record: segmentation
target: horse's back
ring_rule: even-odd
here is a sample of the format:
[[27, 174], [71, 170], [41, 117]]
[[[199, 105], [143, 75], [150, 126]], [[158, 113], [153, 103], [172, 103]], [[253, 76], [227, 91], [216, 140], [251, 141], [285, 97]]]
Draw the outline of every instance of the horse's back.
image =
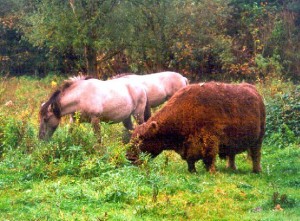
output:
[[142, 89], [138, 87], [138, 84], [125, 79], [121, 80], [113, 80], [103, 81], [95, 79], [88, 79], [90, 80], [81, 81], [77, 83], [76, 87], [73, 88], [71, 93], [75, 95], [80, 96], [78, 99], [78, 109], [83, 112], [93, 115], [97, 115], [104, 120], [109, 120], [115, 122], [120, 122], [129, 117], [135, 109], [137, 103], [136, 99], [144, 99], [144, 102], [146, 102], [146, 94], [145, 90], [141, 98], [137, 94], [144, 91]]
[[118, 79], [128, 79], [133, 81], [137, 81], [143, 84], [145, 87], [147, 94], [148, 101], [151, 107], [155, 107], [161, 104], [171, 97], [175, 92], [188, 84], [187, 79], [177, 72], [165, 71], [166, 72], [151, 73], [153, 74], [137, 75], [133, 74], [125, 75], [120, 75], [122, 76]]
[[145, 84], [156, 84], [154, 85], [149, 85], [154, 89], [155, 87], [158, 91], [154, 92], [152, 91], [153, 94], [156, 94], [156, 99], [159, 95], [157, 94], [161, 94], [160, 96], [164, 99], [160, 101], [157, 100], [156, 104], [155, 106], [160, 104], [171, 97], [175, 92], [184, 87], [188, 84], [187, 79], [180, 74], [176, 72], [166, 71], [167, 72], [162, 72], [151, 74], [145, 76]]
[[165, 86], [166, 92], [167, 90], [168, 95], [173, 95], [175, 92], [188, 84], [188, 80], [180, 74], [176, 72], [172, 72], [168, 71], [169, 72], [161, 72], [161, 77], [160, 75], [161, 80]]
[[[149, 111], [148, 110], [148, 104], [147, 91], [145, 86], [139, 81], [135, 79], [122, 78], [118, 78], [110, 80], [110, 82], [117, 82], [117, 84], [121, 84], [126, 87], [128, 93], [126, 94], [128, 102], [127, 106], [130, 110], [131, 108], [131, 113], [135, 118], [139, 124], [144, 122], [144, 114]], [[118, 88], [116, 88], [118, 91], [119, 92]]]

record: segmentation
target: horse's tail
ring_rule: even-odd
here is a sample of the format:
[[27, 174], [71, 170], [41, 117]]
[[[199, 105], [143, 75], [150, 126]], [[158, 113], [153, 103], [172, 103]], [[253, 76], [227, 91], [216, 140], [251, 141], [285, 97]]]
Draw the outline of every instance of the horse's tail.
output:
[[144, 121], [146, 122], [151, 116], [151, 106], [150, 106], [148, 98], [147, 99], [147, 100], [144, 113]]
[[187, 87], [188, 84], [189, 86], [189, 81], [185, 76], [184, 79]]

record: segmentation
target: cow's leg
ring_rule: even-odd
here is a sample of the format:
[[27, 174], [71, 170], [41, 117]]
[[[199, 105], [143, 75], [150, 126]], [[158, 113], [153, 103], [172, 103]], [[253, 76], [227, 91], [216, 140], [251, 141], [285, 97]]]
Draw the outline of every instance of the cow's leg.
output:
[[260, 165], [261, 157], [261, 145], [257, 146], [259, 147], [251, 147], [249, 150], [252, 161], [253, 167], [253, 171], [254, 173], [258, 173], [261, 172], [262, 168], [261, 170], [261, 163]]
[[227, 156], [227, 168], [229, 168], [233, 170], [236, 170], [235, 159], [235, 154], [229, 154], [231, 155]]
[[203, 160], [203, 162], [207, 171], [209, 171], [211, 173], [215, 173], [216, 169], [215, 164], [215, 157], [211, 156], [206, 156]]
[[189, 159], [187, 160], [188, 166], [188, 171], [192, 173], [196, 173], [197, 171], [196, 172], [195, 161], [190, 159]]
[[216, 170], [215, 164], [217, 153], [218, 155], [219, 147], [219, 142], [218, 137], [210, 133], [204, 133], [202, 136], [203, 144], [203, 148], [204, 152], [203, 157], [203, 162], [207, 171], [211, 172], [209, 173], [214, 173]]
[[192, 173], [196, 173], [197, 172], [196, 169], [195, 164], [201, 157], [201, 148], [199, 145], [199, 141], [198, 137], [194, 135], [190, 135], [186, 141], [184, 143], [183, 148], [177, 148], [176, 151], [182, 158], [184, 161], [185, 159], [188, 165], [188, 171]]

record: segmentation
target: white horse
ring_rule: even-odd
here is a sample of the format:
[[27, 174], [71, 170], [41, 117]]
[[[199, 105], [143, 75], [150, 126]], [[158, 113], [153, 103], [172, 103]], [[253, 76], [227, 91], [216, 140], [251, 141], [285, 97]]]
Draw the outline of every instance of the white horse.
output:
[[73, 114], [76, 112], [80, 112], [83, 116], [88, 117], [93, 125], [95, 132], [100, 132], [99, 121], [118, 123], [122, 121], [126, 129], [131, 130], [134, 128], [131, 119], [131, 114], [135, 118], [138, 124], [144, 123], [144, 114], [151, 110], [148, 104], [146, 91], [144, 86], [135, 81], [124, 78], [122, 78], [105, 81], [94, 79], [90, 79], [74, 78], [73, 80], [69, 80], [63, 85], [61, 90], [57, 90], [50, 96], [49, 100], [42, 105], [39, 115], [40, 117], [39, 139], [49, 139], [53, 134], [59, 124], [61, 117], [69, 114]]
[[[170, 98], [175, 92], [184, 87], [188, 85], [188, 79], [184, 77], [180, 74], [175, 72], [165, 71], [167, 72], [161, 72], [150, 74], [143, 75], [127, 74], [121, 74], [114, 77], [113, 79], [124, 78], [139, 82], [145, 86], [148, 100], [149, 104], [152, 108], [160, 105]], [[147, 121], [151, 114], [144, 117]]]

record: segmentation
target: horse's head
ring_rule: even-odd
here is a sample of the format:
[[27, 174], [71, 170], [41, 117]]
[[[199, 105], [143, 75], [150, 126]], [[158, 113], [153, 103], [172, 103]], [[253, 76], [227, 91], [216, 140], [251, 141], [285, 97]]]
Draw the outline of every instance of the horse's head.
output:
[[58, 94], [59, 96], [60, 91], [56, 91], [47, 102], [42, 104], [39, 115], [40, 121], [39, 135], [39, 139], [46, 140], [48, 140], [53, 134], [59, 124], [61, 116], [59, 115], [61, 114], [59, 106], [57, 100]]

